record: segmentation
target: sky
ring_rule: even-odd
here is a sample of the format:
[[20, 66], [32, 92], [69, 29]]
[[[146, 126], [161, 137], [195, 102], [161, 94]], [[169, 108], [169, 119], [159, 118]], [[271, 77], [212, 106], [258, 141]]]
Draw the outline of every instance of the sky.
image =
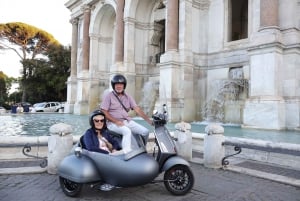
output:
[[[0, 0], [0, 23], [18, 22], [22, 22], [36, 27], [45, 31], [53, 35], [55, 39], [59, 41], [64, 46], [71, 45], [72, 30], [72, 26], [69, 21], [71, 17], [71, 12], [63, 5], [69, 0]], [[6, 51], [0, 50], [0, 71], [3, 71], [3, 73], [10, 77], [14, 77], [16, 78], [20, 76], [21, 65], [19, 61], [20, 59], [15, 52], [11, 51]]]

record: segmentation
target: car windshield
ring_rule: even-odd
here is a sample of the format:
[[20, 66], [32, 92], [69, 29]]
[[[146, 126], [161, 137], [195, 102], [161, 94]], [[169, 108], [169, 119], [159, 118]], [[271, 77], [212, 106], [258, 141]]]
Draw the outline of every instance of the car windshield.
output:
[[33, 106], [36, 107], [44, 107], [46, 103], [37, 103]]

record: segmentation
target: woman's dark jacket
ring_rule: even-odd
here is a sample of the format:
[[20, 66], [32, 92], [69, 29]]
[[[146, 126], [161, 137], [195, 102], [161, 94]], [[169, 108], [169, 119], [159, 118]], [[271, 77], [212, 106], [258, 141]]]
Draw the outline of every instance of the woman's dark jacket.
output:
[[[109, 152], [105, 150], [99, 148], [99, 140], [97, 136], [97, 132], [94, 129], [90, 128], [84, 133], [83, 139], [86, 149], [90, 151], [98, 152], [108, 154]], [[113, 139], [110, 135], [108, 130], [106, 129], [102, 131], [102, 136], [107, 139], [107, 141], [111, 143], [113, 147], [113, 149], [119, 150], [120, 148], [120, 147], [117, 141]]]

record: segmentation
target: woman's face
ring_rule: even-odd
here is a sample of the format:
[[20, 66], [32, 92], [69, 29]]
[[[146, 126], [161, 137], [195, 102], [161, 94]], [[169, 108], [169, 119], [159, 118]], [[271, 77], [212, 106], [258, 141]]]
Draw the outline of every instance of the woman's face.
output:
[[96, 115], [98, 116], [94, 116], [93, 119], [94, 124], [96, 129], [102, 129], [104, 124], [105, 118], [104, 120], [104, 116], [100, 115]]

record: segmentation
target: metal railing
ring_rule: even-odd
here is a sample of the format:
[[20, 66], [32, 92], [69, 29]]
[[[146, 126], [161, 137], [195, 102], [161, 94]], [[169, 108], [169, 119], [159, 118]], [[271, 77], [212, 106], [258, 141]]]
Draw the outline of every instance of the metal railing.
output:
[[226, 166], [230, 163], [229, 162], [228, 158], [239, 154], [242, 152], [242, 148], [249, 149], [253, 149], [261, 151], [276, 153], [283, 154], [291, 155], [296, 156], [300, 156], [300, 150], [296, 150], [279, 147], [263, 146], [247, 144], [239, 143], [235, 143], [226, 141], [221, 144], [224, 146], [233, 146], [234, 148], [235, 153], [233, 154], [228, 155], [222, 158], [222, 165], [225, 166]]

